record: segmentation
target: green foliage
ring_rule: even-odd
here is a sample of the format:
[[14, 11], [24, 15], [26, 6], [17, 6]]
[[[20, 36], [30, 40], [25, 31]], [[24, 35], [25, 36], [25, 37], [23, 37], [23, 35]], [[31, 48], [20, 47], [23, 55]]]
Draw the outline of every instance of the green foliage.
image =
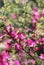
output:
[[0, 22], [0, 28], [4, 27], [5, 26], [3, 22]]
[[[34, 5], [36, 4], [34, 1], [31, 1], [25, 0], [25, 2], [26, 3], [22, 4], [22, 0], [4, 0], [4, 8], [3, 6], [1, 10], [0, 8], [0, 13], [1, 11], [0, 16], [1, 17], [6, 16], [6, 21], [9, 22], [7, 21], [11, 22], [14, 27], [28, 27], [32, 28], [31, 24], [32, 22], [33, 16], [33, 12], [32, 8], [36, 7], [38, 7]], [[37, 23], [37, 26], [38, 30], [42, 29], [44, 25], [43, 22], [44, 24], [44, 18], [40, 19], [39, 18], [40, 23]], [[35, 1], [39, 4], [37, 4], [40, 9], [41, 7], [42, 9], [42, 13], [44, 10], [44, 0], [43, 1], [39, 0], [37, 0]], [[17, 19], [13, 19], [13, 16], [16, 12], [17, 16]], [[41, 14], [41, 11], [40, 12]]]
[[44, 0], [36, 0], [38, 4], [38, 5], [40, 8], [44, 8]]
[[42, 65], [42, 61], [39, 59], [38, 61], [37, 59], [36, 65]]

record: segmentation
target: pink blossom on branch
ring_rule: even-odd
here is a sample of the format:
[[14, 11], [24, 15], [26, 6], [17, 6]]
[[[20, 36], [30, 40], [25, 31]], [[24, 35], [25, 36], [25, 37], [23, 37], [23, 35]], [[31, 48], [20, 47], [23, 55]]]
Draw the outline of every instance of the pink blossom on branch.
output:
[[34, 18], [33, 17], [32, 23], [34, 23], [39, 22]]
[[0, 65], [10, 65], [10, 62], [8, 61], [7, 63], [8, 58], [9, 60], [9, 55], [8, 52], [4, 51], [0, 54]]
[[44, 17], [44, 12], [42, 12], [41, 15], [41, 17]]
[[22, 45], [19, 43], [15, 43], [14, 46], [17, 51], [21, 51], [22, 49]]
[[2, 41], [3, 37], [3, 35], [0, 35], [0, 41]]
[[35, 47], [36, 46], [36, 42], [30, 39], [29, 40], [28, 38], [27, 43], [30, 47]]
[[11, 42], [13, 40], [9, 39], [7, 41], [6, 39], [5, 46], [5, 50], [10, 50], [11, 47], [12, 49]]
[[7, 27], [6, 25], [6, 32], [9, 33], [12, 31], [12, 27], [10, 23]]
[[29, 63], [35, 64], [35, 60], [31, 59], [29, 59], [28, 62]]
[[23, 33], [20, 33], [19, 36], [21, 40], [25, 39], [26, 37], [27, 36]]
[[34, 54], [33, 50], [30, 50], [30, 55], [33, 56], [34, 56]]
[[38, 22], [39, 17], [40, 19], [40, 13], [39, 15], [38, 9], [33, 9], [33, 18], [32, 23], [34, 23]]
[[38, 20], [40, 16], [38, 12], [35, 11], [34, 14], [34, 18]]
[[15, 14], [17, 13], [13, 14], [13, 18], [16, 19], [17, 18], [17, 14]]
[[14, 65], [21, 65], [20, 61], [19, 60], [15, 60], [14, 63]]
[[22, 0], [22, 4], [24, 5], [25, 1], [26, 0]]
[[44, 54], [42, 54], [38, 57], [40, 57], [40, 59], [44, 59]]
[[16, 30], [13, 30], [10, 35], [13, 37], [15, 37], [18, 33], [20, 31]]

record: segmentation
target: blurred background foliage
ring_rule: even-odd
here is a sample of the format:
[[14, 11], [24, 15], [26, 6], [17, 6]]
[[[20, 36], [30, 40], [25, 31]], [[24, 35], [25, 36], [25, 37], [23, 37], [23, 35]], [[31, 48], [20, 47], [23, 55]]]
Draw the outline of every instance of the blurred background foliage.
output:
[[[15, 27], [30, 27], [31, 29], [31, 25], [33, 17], [33, 10], [31, 9], [35, 8], [35, 7], [40, 9], [40, 14], [42, 10], [43, 13], [44, 9], [44, 0], [25, 0], [25, 2], [26, 3], [22, 4], [22, 0], [2, 0], [4, 1], [4, 5], [1, 9], [0, 7], [0, 22], [1, 24], [2, 23], [1, 25], [0, 23], [0, 27], [1, 27], [3, 23], [4, 22], [6, 24], [10, 23], [11, 24]], [[44, 18], [42, 18], [38, 21], [40, 21], [40, 23], [37, 23], [37, 27], [38, 29], [42, 29], [44, 26]], [[16, 12], [17, 16], [17, 19], [14, 19], [13, 16]], [[5, 21], [6, 18], [6, 23]], [[41, 22], [42, 20], [42, 24]], [[4, 17], [5, 16], [7, 17]]]

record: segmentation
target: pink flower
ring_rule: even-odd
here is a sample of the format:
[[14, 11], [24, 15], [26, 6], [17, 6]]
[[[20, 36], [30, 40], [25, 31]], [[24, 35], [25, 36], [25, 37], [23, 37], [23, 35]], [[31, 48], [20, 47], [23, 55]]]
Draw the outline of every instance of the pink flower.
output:
[[7, 61], [9, 58], [9, 53], [5, 51], [1, 51], [3, 52], [0, 54], [0, 65], [10, 65], [10, 64], [9, 60], [7, 63]]
[[39, 21], [37, 20], [41, 17], [40, 16], [38, 12], [38, 9], [33, 9], [34, 18], [32, 22], [35, 23]]
[[29, 59], [28, 62], [29, 63], [35, 64], [35, 60], [31, 59]]
[[40, 8], [32, 8], [34, 9], [32, 10], [37, 12], [39, 9]]
[[41, 44], [44, 44], [44, 36], [43, 38], [41, 38], [37, 41]]
[[24, 59], [24, 64], [27, 65], [28, 65], [28, 63], [27, 59]]
[[5, 41], [7, 42], [6, 43], [12, 44], [11, 43], [11, 41], [13, 40], [9, 39]]
[[34, 56], [34, 53], [31, 49], [30, 51], [30, 55], [33, 56]]
[[1, 63], [0, 61], [0, 65], [4, 65]]
[[34, 18], [38, 20], [39, 16], [40, 17], [38, 12], [35, 11], [34, 14]]
[[32, 30], [29, 28], [25, 28], [26, 33], [27, 32], [30, 32]]
[[21, 51], [22, 49], [22, 45], [19, 43], [15, 43], [14, 45], [16, 50], [17, 50]]
[[18, 34], [13, 38], [17, 41], [19, 39], [19, 35]]
[[11, 36], [14, 37], [18, 34], [18, 30], [14, 30], [11, 32]]
[[[18, 53], [19, 57], [21, 58], [26, 57], [26, 55], [25, 51], [22, 51]], [[24, 60], [24, 59], [23, 58], [23, 60]]]
[[44, 18], [44, 12], [42, 12], [41, 17], [43, 16]]
[[39, 51], [40, 50], [39, 47], [35, 47], [34, 50], [35, 51]]
[[14, 65], [21, 65], [20, 61], [19, 60], [15, 60], [14, 63]]
[[44, 42], [44, 36], [42, 39], [42, 42]]
[[10, 23], [6, 28], [6, 32], [9, 33], [12, 31], [12, 28]]
[[17, 18], [17, 14], [15, 13], [13, 16], [14, 20], [15, 19]]
[[10, 35], [12, 37], [13, 37], [14, 40], [18, 40], [19, 39], [19, 35], [18, 32], [20, 31], [17, 30], [13, 30]]
[[25, 39], [26, 37], [27, 36], [23, 33], [20, 33], [19, 35], [21, 40]]
[[42, 54], [38, 57], [40, 57], [40, 59], [44, 59], [44, 54]]
[[3, 65], [10, 65], [10, 63], [8, 62], [3, 62]]
[[2, 51], [1, 55], [0, 56], [0, 64], [3, 65], [10, 65], [10, 63], [6, 61], [9, 59], [9, 53], [5, 51]]
[[22, 56], [22, 52], [19, 52], [18, 54], [21, 59]]
[[3, 58], [1, 54], [0, 55], [0, 65], [3, 65]]
[[26, 45], [26, 41], [28, 40], [25, 39], [23, 40], [21, 40], [22, 46], [25, 47]]
[[32, 23], [36, 23], [38, 21], [34, 18], [32, 21]]
[[26, 0], [22, 0], [22, 4], [24, 5], [25, 1]]
[[5, 51], [4, 51], [1, 53], [4, 59], [8, 59], [9, 57], [9, 53]]
[[30, 47], [35, 47], [36, 46], [36, 42], [30, 39], [28, 39], [27, 42]]
[[5, 50], [10, 50], [11, 47], [12, 49], [11, 44], [6, 43], [5, 45], [5, 47], [6, 45]]
[[3, 35], [0, 35], [0, 41], [2, 41]]
[[7, 39], [5, 46], [5, 50], [10, 50], [11, 47], [12, 49], [11, 43], [11, 39], [9, 39], [8, 41]]

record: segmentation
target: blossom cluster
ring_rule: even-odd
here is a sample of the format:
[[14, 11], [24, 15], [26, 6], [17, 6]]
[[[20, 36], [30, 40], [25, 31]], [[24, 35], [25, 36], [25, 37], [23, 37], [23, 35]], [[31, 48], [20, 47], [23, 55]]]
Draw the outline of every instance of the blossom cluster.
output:
[[[30, 0], [31, 1], [27, 0], [14, 0], [16, 1], [10, 0], [6, 0], [5, 2], [5, 0], [4, 1], [5, 4], [4, 7], [3, 6], [1, 10], [0, 8], [0, 13], [1, 11], [0, 16], [0, 22], [1, 20], [0, 27], [0, 65], [40, 65], [44, 64], [44, 63], [42, 63], [44, 60], [44, 9], [42, 9], [39, 7], [34, 7], [35, 3], [34, 2]], [[34, 5], [32, 4], [30, 3], [34, 3]], [[6, 2], [7, 1], [8, 1], [8, 3]]]
[[[44, 45], [44, 37], [42, 37], [38, 39], [35, 39], [31, 37], [28, 37], [28, 35], [26, 35], [26, 33], [24, 33], [23, 31], [22, 32], [16, 28], [15, 30], [11, 25], [11, 24], [8, 25], [5, 27], [4, 35], [7, 36], [9, 39], [8, 39], [5, 41], [4, 48], [5, 48], [5, 50], [1, 52], [1, 54], [0, 54], [0, 65], [6, 65], [7, 64], [7, 65], [10, 65], [11, 61], [10, 61], [10, 54], [11, 54], [13, 48], [15, 53], [15, 49], [18, 54], [18, 57], [20, 55], [22, 57], [22, 54], [24, 50], [24, 53], [28, 54], [30, 56], [32, 57], [33, 60], [33, 62], [31, 60], [30, 61], [32, 64], [33, 62], [35, 63], [36, 62], [36, 56], [35, 56], [35, 52], [39, 58], [44, 60], [44, 46], [43, 45]], [[14, 60], [14, 63], [15, 63], [14, 65], [17, 64], [17, 65], [19, 64], [19, 65], [22, 65], [20, 64], [20, 61], [14, 60], [14, 58], [12, 60]], [[3, 35], [0, 36], [0, 41], [2, 41], [4, 36]], [[29, 32], [30, 33], [30, 30], [27, 31], [27, 29], [24, 29], [28, 33]], [[35, 56], [35, 59], [34, 56]], [[36, 37], [38, 37], [36, 36]], [[27, 50], [28, 49], [28, 51]], [[1, 57], [3, 57], [1, 58]], [[2, 58], [3, 58], [3, 59]], [[34, 61], [35, 61], [35, 62]], [[27, 63], [28, 63], [28, 62]], [[18, 63], [18, 64], [17, 63]]]

